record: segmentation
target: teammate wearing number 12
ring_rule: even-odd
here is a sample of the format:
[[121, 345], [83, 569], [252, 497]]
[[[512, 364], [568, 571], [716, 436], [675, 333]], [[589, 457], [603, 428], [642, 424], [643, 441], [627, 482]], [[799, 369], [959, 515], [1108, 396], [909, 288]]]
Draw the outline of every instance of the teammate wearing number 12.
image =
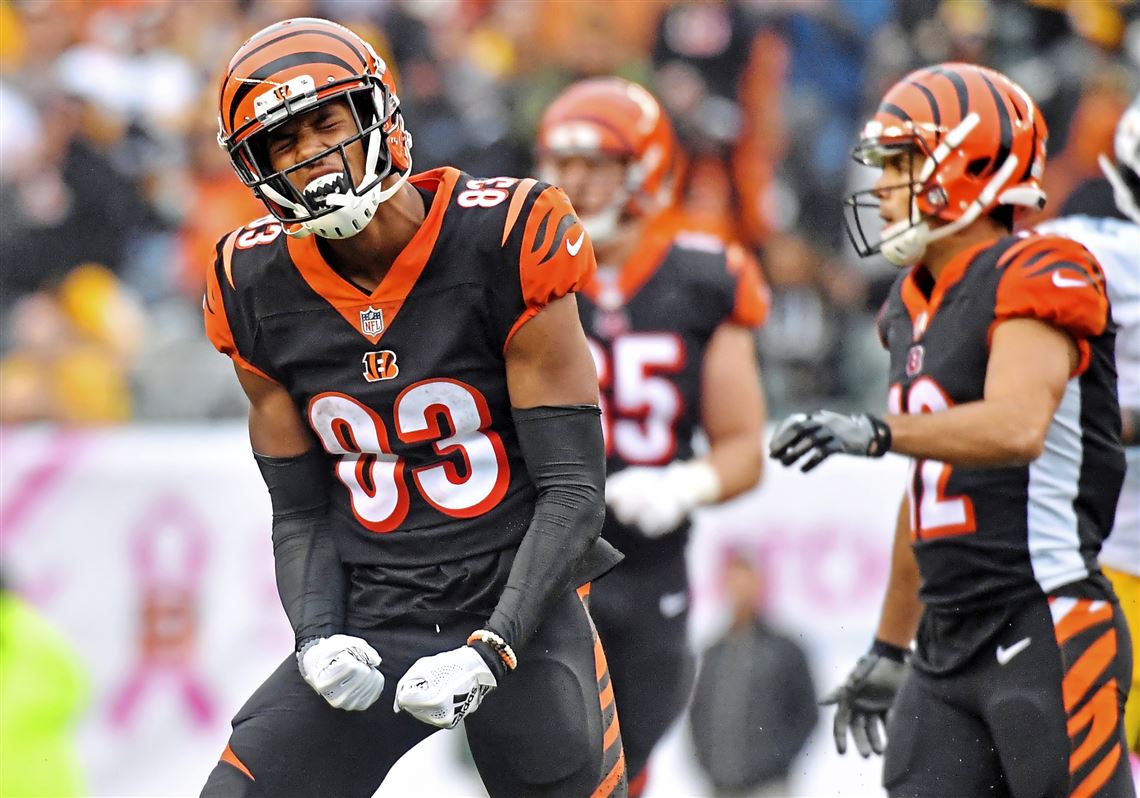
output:
[[[1124, 471], [1114, 360], [1114, 330], [1102, 269], [1084, 246], [1058, 235], [1010, 234], [1016, 206], [1042, 207], [1046, 130], [1040, 111], [1025, 91], [1001, 74], [975, 65], [950, 63], [917, 70], [890, 88], [862, 132], [855, 158], [883, 171], [873, 189], [850, 198], [849, 233], [863, 255], [878, 251], [904, 270], [891, 291], [877, 325], [890, 357], [890, 416], [846, 416], [826, 411], [790, 417], [775, 430], [771, 450], [787, 466], [801, 459], [805, 472], [835, 452], [877, 457], [890, 450], [912, 457], [911, 477], [897, 523], [890, 590], [911, 599], [886, 602], [873, 647], [826, 702], [836, 703], [835, 740], [842, 753], [850, 729], [862, 755], [883, 751], [880, 723], [891, 705], [883, 780], [891, 796], [1133, 796], [1122, 716], [1132, 665], [1128, 629], [1113, 590], [1097, 566], [1097, 553], [1111, 526]], [[874, 243], [859, 212], [875, 208], [884, 226]], [[904, 660], [913, 637], [917, 645], [908, 670]]]
[[209, 339], [230, 358], [250, 401], [250, 438], [272, 500], [274, 555], [279, 593], [296, 637], [296, 648], [234, 717], [232, 736], [204, 789], [205, 796], [371, 796], [395, 761], [426, 735], [464, 720], [472, 753], [490, 796], [619, 797], [627, 792], [621, 738], [605, 659], [586, 606], [590, 580], [608, 571], [621, 556], [598, 537], [603, 516], [604, 452], [594, 368], [571, 293], [587, 283], [596, 266], [588, 235], [562, 192], [533, 179], [476, 179], [449, 167], [411, 176], [411, 149], [390, 73], [371, 47], [345, 27], [304, 17], [269, 26], [244, 43], [230, 62], [221, 88], [219, 137], [240, 176], [273, 213], [223, 238], [206, 284], [205, 315]]
[[[752, 331], [767, 315], [767, 295], [754, 260], [742, 250], [714, 236], [688, 229], [671, 212], [679, 158], [671, 127], [657, 100], [641, 86], [614, 77], [579, 81], [554, 100], [541, 120], [537, 146], [542, 177], [566, 189], [595, 245], [600, 269], [577, 298], [600, 378], [607, 459], [606, 500], [609, 508], [602, 534], [627, 556], [622, 565], [593, 586], [591, 609], [610, 659], [633, 797], [644, 789], [650, 752], [689, 700], [693, 673], [686, 632], [688, 589], [685, 558], [690, 513], [700, 505], [721, 501], [752, 487], [759, 480], [762, 458], [763, 405]], [[693, 434], [700, 427], [708, 437], [709, 449], [702, 457], [694, 453]]]

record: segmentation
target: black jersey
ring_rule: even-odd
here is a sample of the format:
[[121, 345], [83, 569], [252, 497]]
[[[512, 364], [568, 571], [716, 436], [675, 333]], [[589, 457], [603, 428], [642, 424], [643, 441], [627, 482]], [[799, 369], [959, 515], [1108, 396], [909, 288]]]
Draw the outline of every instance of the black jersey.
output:
[[582, 287], [596, 269], [592, 246], [562, 191], [531, 179], [477, 179], [445, 167], [410, 178], [411, 185], [433, 196], [424, 222], [375, 290], [368, 293], [335, 272], [322, 257], [316, 237], [288, 238], [269, 216], [225, 236], [208, 277], [205, 312], [208, 334], [215, 346], [242, 367], [283, 385], [325, 449], [333, 475], [332, 524], [342, 559], [347, 563], [415, 566], [448, 561], [518, 546], [531, 520], [536, 499], [512, 422], [503, 355], [513, 333], [552, 300]]
[[[658, 466], [693, 457], [693, 437], [701, 422], [701, 374], [705, 351], [715, 330], [726, 321], [754, 328], [765, 321], [769, 299], [755, 260], [742, 249], [708, 233], [687, 230], [666, 221], [649, 229], [632, 257], [618, 271], [600, 270], [578, 295], [579, 310], [599, 374], [608, 474], [633, 466]], [[608, 514], [602, 534], [627, 555], [644, 546], [682, 547], [686, 536], [682, 533], [649, 542]]]
[[929, 274], [913, 268], [896, 281], [880, 316], [879, 333], [890, 354], [890, 410], [894, 413], [936, 412], [983, 398], [991, 334], [998, 323], [1015, 317], [1037, 318], [1067, 332], [1079, 345], [1080, 363], [1068, 382], [1046, 437], [1044, 453], [1026, 467], [970, 468], [929, 460], [912, 460], [909, 484], [912, 536], [922, 580], [921, 598], [929, 608], [951, 610], [996, 609], [1032, 594], [1050, 593], [1096, 574], [1099, 546], [1111, 527], [1124, 470], [1113, 356], [1114, 335], [1102, 271], [1091, 254], [1074, 241], [1056, 236], [1011, 236], [967, 250], [949, 264], [928, 298], [918, 282]]

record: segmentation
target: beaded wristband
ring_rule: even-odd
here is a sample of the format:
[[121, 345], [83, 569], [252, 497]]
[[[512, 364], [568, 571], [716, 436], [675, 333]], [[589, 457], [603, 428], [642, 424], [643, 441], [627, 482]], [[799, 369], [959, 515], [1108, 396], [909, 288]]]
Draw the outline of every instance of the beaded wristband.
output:
[[468, 646], [477, 641], [484, 643], [493, 649], [504, 663], [508, 670], [514, 670], [517, 666], [517, 657], [508, 643], [499, 635], [486, 629], [480, 629], [473, 632], [467, 640]]

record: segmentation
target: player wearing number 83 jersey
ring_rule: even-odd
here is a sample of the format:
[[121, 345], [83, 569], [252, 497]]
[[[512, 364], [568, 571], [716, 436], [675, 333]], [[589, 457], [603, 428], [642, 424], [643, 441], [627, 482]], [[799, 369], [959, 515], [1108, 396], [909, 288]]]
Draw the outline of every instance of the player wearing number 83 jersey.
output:
[[[516, 331], [548, 302], [581, 286], [594, 270], [589, 249], [571, 257], [566, 245], [581, 237], [581, 227], [560, 190], [532, 180], [478, 180], [451, 168], [413, 176], [409, 182], [425, 201], [426, 221], [382, 282], [370, 295], [343, 279], [327, 264], [314, 238], [290, 238], [271, 217], [234, 231], [219, 243], [217, 261], [209, 273], [206, 300], [207, 329], [213, 344], [243, 367], [282, 385], [304, 413], [334, 472], [329, 530], [352, 577], [347, 627], [377, 629], [411, 611], [484, 613], [493, 608], [512, 564], [509, 554], [520, 545], [535, 509], [535, 492], [511, 418], [502, 354]], [[608, 546], [589, 553], [572, 578], [580, 585], [605, 572], [617, 559]]]
[[516, 329], [553, 298], [578, 289], [593, 271], [588, 252], [572, 258], [566, 248], [582, 229], [560, 190], [532, 180], [478, 180], [449, 167], [411, 177], [410, 183], [425, 200], [425, 223], [376, 290], [366, 293], [336, 273], [323, 256], [314, 237], [296, 239], [281, 234], [281, 225], [268, 216], [231, 233], [218, 244], [218, 259], [209, 274], [206, 301], [207, 330], [214, 345], [245, 367], [286, 387], [334, 463], [339, 488], [332, 493], [338, 547], [347, 562], [415, 566], [498, 550], [519, 543], [533, 510], [534, 492], [511, 425], [498, 421], [511, 417], [502, 354]]
[[623, 748], [606, 662], [586, 606], [591, 580], [612, 568], [621, 556], [599, 537], [603, 514], [604, 458], [595, 373], [572, 295], [596, 268], [589, 238], [562, 191], [533, 179], [475, 178], [451, 167], [412, 175], [411, 147], [388, 68], [367, 43], [349, 30], [326, 20], [302, 18], [271, 25], [245, 42], [231, 61], [220, 91], [219, 137], [241, 178], [272, 212], [219, 241], [204, 300], [207, 333], [217, 349], [230, 356], [250, 403], [250, 438], [271, 498], [277, 589], [294, 631], [296, 648], [236, 714], [229, 742], [202, 791], [207, 798], [372, 795], [397, 759], [434, 730], [464, 723], [473, 756], [489, 795], [619, 798], [626, 793]]

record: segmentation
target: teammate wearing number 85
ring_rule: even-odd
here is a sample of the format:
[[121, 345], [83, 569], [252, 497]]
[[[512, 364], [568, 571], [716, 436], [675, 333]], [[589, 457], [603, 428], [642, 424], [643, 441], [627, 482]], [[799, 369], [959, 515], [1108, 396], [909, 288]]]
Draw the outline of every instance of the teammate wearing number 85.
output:
[[[762, 460], [763, 408], [752, 331], [766, 316], [767, 296], [754, 259], [717, 237], [685, 228], [671, 207], [679, 160], [670, 125], [656, 99], [641, 86], [615, 78], [585, 80], [570, 87], [547, 108], [539, 127], [538, 152], [542, 177], [566, 189], [597, 249], [599, 271], [578, 296], [579, 308], [596, 362], [601, 388], [607, 464], [606, 500], [608, 511], [602, 535], [626, 554], [624, 564], [593, 586], [591, 609], [610, 660], [633, 796], [644, 789], [650, 752], [688, 701], [693, 673], [686, 632], [688, 597], [685, 555], [690, 513], [701, 505], [724, 500], [757, 484]], [[710, 449], [701, 457], [694, 452], [693, 434], [700, 427], [707, 435]]]
[[[883, 781], [891, 796], [1132, 796], [1122, 711], [1132, 668], [1129, 632], [1116, 596], [1097, 565], [1097, 553], [1111, 526], [1124, 471], [1114, 360], [1114, 332], [1103, 272], [1088, 249], [1056, 234], [1010, 234], [1015, 207], [1041, 207], [1046, 129], [1037, 106], [1021, 88], [996, 71], [962, 63], [919, 69], [891, 88], [862, 132], [855, 158], [882, 171], [872, 190], [850, 197], [849, 233], [862, 253], [880, 252], [903, 269], [879, 317], [880, 338], [890, 354], [889, 416], [846, 416], [825, 411], [788, 418], [774, 432], [771, 450], [786, 466], [802, 460], [805, 472], [835, 452], [875, 457], [891, 450], [912, 458], [911, 474], [896, 526], [891, 582], [875, 642], [844, 684], [824, 700], [837, 705], [834, 735], [842, 753], [850, 729], [861, 754], [883, 753], [882, 723], [890, 707]], [[861, 213], [875, 209], [884, 227], [874, 243]]]
[[202, 791], [205, 796], [371, 796], [400, 756], [432, 732], [464, 721], [472, 753], [490, 796], [567, 798], [624, 796], [626, 784], [621, 738], [604, 655], [585, 605], [590, 583], [621, 558], [599, 535], [603, 515], [604, 455], [595, 372], [572, 293], [588, 282], [596, 265], [588, 236], [562, 191], [532, 179], [475, 179], [450, 167], [412, 176], [411, 151], [390, 72], [368, 44], [344, 27], [319, 19], [291, 19], [261, 30], [241, 46], [226, 70], [221, 89], [219, 138], [240, 177], [272, 212], [220, 241], [204, 301], [208, 337], [231, 360], [250, 401], [250, 437], [271, 496], [276, 583], [297, 641], [292, 652], [234, 717], [232, 737]]

